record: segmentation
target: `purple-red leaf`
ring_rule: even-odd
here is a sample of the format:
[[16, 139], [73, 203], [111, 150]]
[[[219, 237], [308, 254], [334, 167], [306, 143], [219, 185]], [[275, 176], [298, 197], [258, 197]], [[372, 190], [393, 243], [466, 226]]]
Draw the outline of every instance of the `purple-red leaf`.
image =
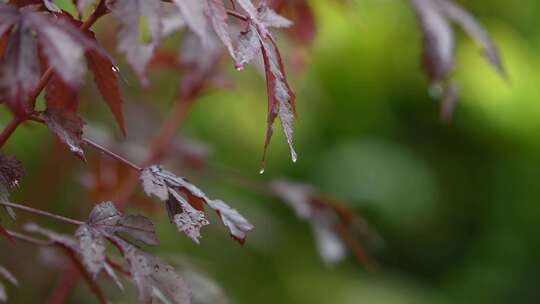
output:
[[[197, 244], [200, 236], [200, 228], [208, 224], [204, 211], [203, 203], [207, 204], [210, 208], [218, 212], [224, 225], [229, 229], [232, 236], [241, 242], [245, 241], [246, 233], [254, 228], [252, 225], [236, 211], [221, 201], [209, 199], [203, 191], [183, 178], [179, 177], [168, 171], [162, 169], [160, 166], [155, 165], [145, 168], [142, 172], [140, 178], [145, 192], [149, 195], [154, 195], [167, 204], [167, 209], [171, 222], [175, 223], [179, 231], [184, 233]], [[186, 200], [178, 191], [181, 191], [187, 198]]]
[[4, 34], [8, 29], [12, 28], [6, 52], [0, 64], [0, 89], [5, 92], [8, 103], [14, 112], [21, 115], [30, 111], [32, 106], [27, 99], [31, 97], [35, 98], [32, 91], [36, 86], [39, 76], [36, 46], [36, 37], [39, 42], [48, 64], [62, 81], [73, 89], [78, 87], [82, 82], [86, 69], [83, 61], [83, 57], [86, 50], [95, 50], [104, 53], [96, 44], [79, 31], [72, 23], [65, 19], [35, 11], [30, 6], [18, 9], [9, 5], [0, 4], [0, 33]]
[[111, 61], [109, 57], [105, 56], [99, 52], [91, 50], [86, 53], [87, 62], [89, 69], [94, 73], [94, 80], [101, 94], [107, 103], [117, 122], [124, 136], [127, 133], [122, 112], [122, 98], [118, 84], [117, 68]]
[[82, 138], [84, 122], [75, 112], [68, 112], [62, 109], [48, 108], [41, 116], [49, 128], [58, 138], [62, 142], [67, 145], [71, 152], [83, 160], [85, 159], [83, 150], [81, 146], [82, 144]]
[[252, 230], [255, 227], [250, 223], [236, 210], [232, 208], [220, 200], [212, 200], [207, 202], [208, 206], [212, 209], [217, 212], [224, 226], [228, 228], [231, 236], [236, 240], [242, 244], [244, 243], [248, 232]]
[[130, 268], [130, 272], [138, 292], [138, 303], [143, 304], [152, 304], [155, 297], [164, 297], [166, 301], [175, 304], [191, 304], [191, 290], [187, 284], [173, 267], [154, 256], [140, 250], [134, 246], [120, 239], [116, 239], [115, 243], [121, 251]]
[[[24, 174], [24, 170], [21, 162], [12, 156], [8, 156], [0, 154], [0, 202], [9, 202], [9, 195], [12, 190], [18, 187], [20, 179]], [[10, 217], [15, 221], [15, 213], [11, 207], [4, 206], [4, 208]]]
[[457, 24], [474, 40], [481, 46], [488, 61], [501, 75], [506, 76], [500, 57], [498, 49], [485, 30], [475, 19], [471, 14], [462, 7], [456, 4], [451, 0], [411, 0], [412, 6], [416, 12], [421, 29], [423, 33], [424, 46], [423, 53], [423, 68], [434, 85], [442, 84], [443, 96], [443, 100], [441, 106], [441, 117], [446, 123], [450, 119], [457, 99], [456, 86], [449, 81], [451, 71], [454, 67], [455, 56], [454, 51], [455, 47], [454, 34], [451, 24], [453, 22]]
[[201, 40], [205, 45], [208, 39], [208, 25], [207, 20], [204, 9], [205, 1], [201, 0], [172, 0], [176, 5], [180, 11], [186, 23], [190, 30], [196, 34]]
[[[267, 151], [273, 132], [273, 124], [276, 118], [279, 117], [286, 140], [288, 144], [292, 160], [296, 163], [297, 155], [293, 146], [293, 122], [295, 115], [295, 95], [288, 83], [279, 50], [272, 36], [269, 32], [264, 33], [261, 26], [254, 22], [248, 21], [247, 29], [241, 33], [237, 53], [238, 62], [242, 65], [249, 63], [261, 52], [264, 64], [267, 85], [268, 105], [267, 130], [262, 161], [261, 173], [264, 172]], [[257, 19], [263, 26], [266, 29], [273, 27], [287, 27], [293, 23], [280, 16], [267, 6], [262, 4], [257, 11]]]
[[[133, 68], [143, 85], [148, 85], [148, 80], [146, 77], [146, 72], [147, 64], [151, 59], [154, 51], [163, 36], [163, 32], [159, 0], [113, 0], [108, 2], [108, 7], [120, 23], [120, 29], [118, 35], [117, 47], [119, 51], [126, 54], [127, 60]], [[145, 27], [150, 37], [142, 37], [146, 34], [140, 31]]]
[[106, 304], [107, 300], [103, 292], [91, 274], [80, 260], [81, 253], [81, 249], [78, 242], [70, 236], [63, 235], [41, 227], [30, 222], [29, 224], [25, 225], [25, 229], [30, 232], [40, 234], [46, 237], [52, 242], [66, 253], [83, 276], [91, 289], [101, 303]]
[[[14, 28], [9, 36], [7, 48], [4, 55], [0, 61], [0, 92], [2, 92], [2, 96], [13, 111], [20, 115], [31, 111], [31, 106], [26, 101], [39, 80], [39, 68], [36, 48], [37, 44], [27, 23], [16, 21], [15, 22]], [[0, 32], [2, 32], [2, 27], [7, 30], [13, 23], [6, 22], [12, 15], [10, 10], [10, 14], [3, 14], [7, 9], [0, 5]], [[4, 18], [8, 19], [2, 20]]]
[[112, 202], [104, 202], [96, 205], [89, 216], [88, 225], [98, 230], [101, 234], [106, 235], [120, 232], [125, 233], [132, 238], [143, 242], [149, 245], [157, 245], [158, 241], [155, 232], [154, 224], [146, 217], [138, 215], [126, 215], [117, 210]]
[[207, 0], [206, 13], [208, 17], [211, 21], [213, 29], [217, 35], [221, 40], [225, 46], [232, 58], [236, 61], [235, 53], [232, 44], [228, 22], [228, 17], [226, 8], [224, 4], [223, 0]]
[[454, 66], [454, 34], [451, 26], [443, 13], [438, 8], [436, 1], [428, 0], [412, 0], [413, 6], [416, 10], [423, 36], [424, 41], [423, 58], [423, 65], [426, 72], [432, 81], [440, 81], [445, 79]]

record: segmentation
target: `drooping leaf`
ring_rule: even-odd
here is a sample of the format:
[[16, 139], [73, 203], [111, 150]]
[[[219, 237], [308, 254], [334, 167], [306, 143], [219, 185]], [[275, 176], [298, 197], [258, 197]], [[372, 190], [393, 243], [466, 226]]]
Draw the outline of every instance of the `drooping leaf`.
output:
[[436, 0], [440, 2], [440, 6], [444, 11], [448, 18], [455, 22], [473, 39], [481, 46], [487, 59], [497, 70], [501, 75], [505, 76], [505, 70], [502, 63], [499, 52], [497, 47], [486, 31], [467, 10], [450, 0]]
[[269, 99], [268, 106], [267, 131], [263, 156], [263, 169], [267, 150], [273, 133], [273, 123], [278, 116], [290, 151], [292, 162], [297, 162], [297, 154], [293, 146], [293, 122], [295, 114], [295, 94], [291, 89], [286, 78], [284, 69], [279, 51], [271, 37], [269, 40], [261, 41], [263, 58], [264, 61], [268, 95]]
[[[295, 114], [295, 95], [288, 83], [281, 56], [274, 39], [270, 33], [263, 33], [260, 26], [253, 22], [249, 21], [247, 28], [241, 35], [237, 52], [237, 57], [240, 64], [246, 64], [250, 62], [260, 53], [263, 59], [267, 84], [268, 106], [267, 128], [262, 163], [261, 173], [264, 172], [264, 168], [267, 151], [273, 132], [273, 124], [276, 118], [279, 117], [285, 137], [287, 141], [293, 162], [296, 162], [297, 156], [293, 146], [293, 122]], [[280, 16], [264, 4], [257, 9], [257, 19], [266, 29], [274, 27], [285, 27], [291, 25], [290, 21]]]
[[468, 11], [459, 5], [455, 4], [453, 0], [410, 0], [413, 8], [416, 12], [421, 29], [423, 33], [424, 46], [423, 53], [423, 63], [424, 69], [433, 85], [436, 86], [443, 85], [442, 94], [441, 110], [443, 122], [448, 120], [452, 115], [453, 110], [458, 97], [458, 93], [455, 89], [455, 85], [449, 80], [450, 74], [454, 67], [455, 56], [454, 52], [455, 46], [454, 32], [451, 25], [455, 23], [461, 27], [467, 34], [481, 46], [488, 61], [501, 75], [506, 76], [500, 57], [498, 49], [485, 30]]
[[440, 81], [445, 79], [454, 66], [454, 49], [455, 47], [453, 30], [444, 13], [439, 10], [435, 1], [429, 0], [412, 0], [412, 3], [416, 10], [423, 36], [424, 41], [423, 56], [423, 65], [426, 72], [432, 81]]
[[140, 250], [134, 246], [118, 238], [116, 242], [122, 253], [129, 265], [131, 275], [138, 292], [138, 302], [141, 304], [151, 304], [157, 293], [164, 296], [166, 300], [173, 304], [191, 304], [191, 291], [188, 285], [172, 266], [167, 264], [156, 257]]

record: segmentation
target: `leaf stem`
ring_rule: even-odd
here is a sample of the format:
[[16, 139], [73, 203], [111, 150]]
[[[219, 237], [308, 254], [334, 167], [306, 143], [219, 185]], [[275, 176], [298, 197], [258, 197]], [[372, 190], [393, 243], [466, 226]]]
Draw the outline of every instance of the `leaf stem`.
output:
[[17, 117], [13, 117], [12, 119], [6, 126], [0, 135], [0, 148], [2, 147], [11, 136], [20, 124], [22, 121], [21, 119]]
[[246, 22], [250, 19], [249, 18], [235, 11], [229, 10], [227, 12], [228, 15], [236, 18]]
[[45, 211], [37, 209], [27, 206], [19, 204], [7, 202], [0, 202], [0, 205], [6, 206], [17, 209], [21, 210], [38, 215], [44, 216], [47, 217], [68, 223], [74, 225], [81, 225], [85, 224], [84, 222], [77, 220], [58, 215]]
[[39, 246], [50, 246], [54, 245], [54, 243], [49, 241], [42, 240], [31, 237], [17, 232], [9, 230], [6, 229], [7, 233], [13, 238], [22, 241], [33, 244]]
[[101, 152], [122, 163], [128, 166], [136, 171], [142, 171], [142, 168], [134, 163], [103, 146], [90, 139], [86, 137], [83, 137], [82, 139], [84, 143], [93, 148]]

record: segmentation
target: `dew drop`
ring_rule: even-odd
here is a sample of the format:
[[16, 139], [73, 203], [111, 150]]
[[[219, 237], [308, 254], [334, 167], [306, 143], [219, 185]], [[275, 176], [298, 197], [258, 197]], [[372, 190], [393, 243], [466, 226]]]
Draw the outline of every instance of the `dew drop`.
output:
[[260, 175], [264, 174], [265, 170], [265, 168], [264, 167], [260, 169], [259, 173]]

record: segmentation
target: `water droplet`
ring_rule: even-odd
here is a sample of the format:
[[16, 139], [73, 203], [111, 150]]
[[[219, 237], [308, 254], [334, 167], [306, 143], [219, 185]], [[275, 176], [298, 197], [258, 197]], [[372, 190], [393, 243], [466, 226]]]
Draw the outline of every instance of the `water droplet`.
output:
[[264, 174], [265, 170], [265, 168], [264, 167], [260, 169], [259, 173], [260, 175]]
[[116, 66], [113, 65], [112, 67], [112, 71], [118, 73], [120, 72], [120, 69]]
[[242, 71], [244, 68], [244, 66], [242, 65], [236, 65], [235, 68], [237, 71]]
[[292, 151], [291, 156], [292, 162], [295, 163], [297, 162], [297, 156], [296, 152]]

